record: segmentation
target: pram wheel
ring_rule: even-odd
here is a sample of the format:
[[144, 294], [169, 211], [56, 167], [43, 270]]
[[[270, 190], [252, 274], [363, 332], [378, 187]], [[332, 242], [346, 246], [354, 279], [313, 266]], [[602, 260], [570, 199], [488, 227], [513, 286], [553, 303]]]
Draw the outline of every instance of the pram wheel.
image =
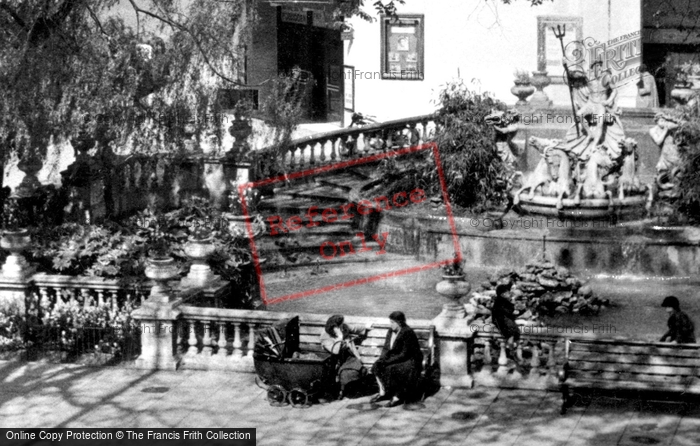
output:
[[289, 394], [289, 401], [293, 407], [297, 408], [306, 407], [310, 407], [309, 400], [309, 395], [305, 391], [298, 388], [294, 388]]
[[288, 394], [286, 390], [282, 386], [278, 385], [272, 385], [267, 392], [267, 398], [270, 404], [274, 406], [278, 406], [285, 405], [287, 398]]

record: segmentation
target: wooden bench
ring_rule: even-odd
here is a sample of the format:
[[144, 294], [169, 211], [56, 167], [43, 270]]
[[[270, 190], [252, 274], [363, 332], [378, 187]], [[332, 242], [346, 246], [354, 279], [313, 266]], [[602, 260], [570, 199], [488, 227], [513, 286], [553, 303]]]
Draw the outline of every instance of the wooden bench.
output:
[[567, 408], [572, 405], [571, 389], [583, 388], [592, 389], [601, 389], [623, 393], [632, 392], [662, 392], [682, 399], [687, 396], [700, 394], [700, 344], [682, 344], [652, 343], [616, 340], [599, 340], [567, 339], [565, 343], [566, 361], [559, 373], [559, 380], [562, 393], [562, 414], [566, 413]]
[[[380, 355], [385, 342], [387, 332], [390, 328], [390, 324], [375, 324], [368, 332], [366, 337], [358, 347], [358, 351], [361, 356], [363, 364], [369, 370]], [[410, 325], [416, 334], [423, 354], [423, 373], [427, 375], [433, 371], [435, 363], [435, 327], [431, 325], [419, 326], [421, 325]], [[302, 320], [300, 323], [300, 350], [306, 352], [327, 353], [321, 344], [320, 337], [324, 329], [325, 325], [320, 323], [312, 322], [306, 322]]]

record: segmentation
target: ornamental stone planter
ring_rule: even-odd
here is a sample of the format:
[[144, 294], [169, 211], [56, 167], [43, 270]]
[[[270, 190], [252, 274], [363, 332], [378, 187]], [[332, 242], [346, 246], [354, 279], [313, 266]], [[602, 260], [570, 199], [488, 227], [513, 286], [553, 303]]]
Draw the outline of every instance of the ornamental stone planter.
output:
[[528, 106], [527, 98], [535, 92], [535, 88], [529, 82], [515, 81], [515, 85], [511, 89], [511, 93], [520, 99], [514, 104], [519, 107], [524, 107]]
[[690, 88], [690, 85], [676, 85], [671, 92], [671, 97], [677, 101], [681, 105], [686, 105], [689, 101], [698, 91]]
[[250, 222], [254, 238], [260, 235], [265, 231], [265, 225], [261, 215], [250, 216], [229, 214], [225, 214], [225, 218], [228, 220], [230, 233], [235, 237], [244, 238], [249, 236], [247, 227]]
[[473, 388], [473, 379], [469, 367], [470, 361], [471, 339], [474, 333], [468, 327], [469, 320], [464, 307], [458, 300], [470, 291], [470, 284], [464, 280], [464, 275], [443, 275], [443, 280], [436, 285], [436, 291], [447, 299], [442, 311], [433, 321], [439, 337], [441, 385], [446, 386]]
[[531, 84], [537, 89], [528, 103], [533, 107], [538, 108], [548, 108], [552, 107], [553, 103], [548, 97], [544, 91], [544, 89], [551, 84], [551, 80], [548, 76], [546, 71], [534, 71], [532, 77]]
[[145, 275], [150, 279], [156, 282], [151, 289], [150, 296], [148, 301], [152, 303], [169, 303], [172, 289], [168, 286], [168, 281], [172, 280], [177, 277], [179, 270], [177, 265], [172, 257], [152, 258], [148, 260], [148, 265], [145, 270]]
[[0, 241], [0, 247], [10, 252], [2, 269], [3, 276], [10, 278], [23, 278], [32, 273], [26, 260], [21, 253], [27, 249], [30, 245], [31, 241], [30, 235], [28, 229], [20, 229], [13, 231], [3, 231]]
[[207, 263], [207, 258], [215, 252], [216, 248], [213, 242], [212, 236], [202, 239], [198, 239], [192, 238], [184, 245], [183, 249], [185, 253], [192, 262], [186, 281], [188, 285], [194, 286], [198, 285], [203, 286], [209, 281], [215, 278], [210, 267]]
[[462, 275], [443, 275], [443, 280], [436, 285], [436, 291], [443, 296], [447, 297], [452, 301], [457, 302], [462, 297], [466, 295], [471, 290], [470, 284], [464, 280], [466, 276]]

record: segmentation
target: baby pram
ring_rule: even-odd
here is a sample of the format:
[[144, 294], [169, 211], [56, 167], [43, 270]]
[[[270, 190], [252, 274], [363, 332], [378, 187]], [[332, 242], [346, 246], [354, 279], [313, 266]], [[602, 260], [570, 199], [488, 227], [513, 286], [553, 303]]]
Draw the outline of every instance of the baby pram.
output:
[[295, 407], [305, 407], [310, 406], [315, 398], [329, 390], [334, 384], [335, 378], [334, 361], [330, 354], [322, 354], [315, 352], [300, 352], [299, 347], [299, 317], [294, 318], [260, 331], [257, 337], [253, 356], [256, 375], [256, 380], [260, 386], [267, 390], [267, 398], [271, 405], [283, 405], [288, 403]]

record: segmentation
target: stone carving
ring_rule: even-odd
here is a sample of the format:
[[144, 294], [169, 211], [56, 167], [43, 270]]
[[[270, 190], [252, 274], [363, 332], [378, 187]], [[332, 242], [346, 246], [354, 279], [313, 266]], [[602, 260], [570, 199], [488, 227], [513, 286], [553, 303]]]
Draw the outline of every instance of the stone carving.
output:
[[485, 119], [486, 123], [492, 126], [495, 131], [495, 139], [498, 155], [507, 167], [514, 172], [518, 157], [522, 154], [523, 150], [515, 144], [513, 140], [519, 129], [518, 123], [520, 119], [520, 114], [514, 111], [509, 111], [493, 110]]
[[[641, 185], [637, 175], [637, 142], [625, 136], [616, 102], [617, 94], [608, 71], [601, 70], [599, 61], [592, 65], [594, 76], [589, 81], [582, 72], [570, 73], [570, 84], [573, 92], [576, 121], [567, 131], [564, 140], [530, 137], [527, 143], [541, 154], [541, 159], [532, 173], [523, 175], [524, 185], [514, 193], [513, 204], [538, 206], [535, 212], [558, 213], [568, 209], [574, 210], [585, 205], [585, 215], [580, 213], [568, 214], [580, 216], [574, 218], [601, 218], [616, 207], [639, 207], [650, 200], [642, 196], [648, 188], [651, 198], [651, 186]], [[660, 146], [666, 136], [662, 130], [657, 130]], [[537, 199], [536, 196], [554, 198], [550, 200]], [[606, 202], [598, 203], [592, 200], [602, 200]], [[529, 195], [521, 197], [528, 190]]]
[[678, 147], [675, 140], [675, 133], [677, 128], [682, 124], [683, 120], [680, 116], [675, 116], [664, 113], [660, 113], [655, 116], [656, 125], [650, 129], [649, 133], [655, 143], [660, 147], [661, 151], [659, 159], [656, 166], [656, 184], [661, 191], [669, 195], [674, 195], [675, 180], [680, 170], [681, 164], [681, 159]]
[[523, 187], [520, 188], [515, 194], [513, 202], [517, 205], [520, 201], [520, 195], [527, 190], [530, 190], [529, 199], [534, 199], [537, 188], [541, 188], [541, 194], [548, 196], [557, 196], [556, 208], [560, 210], [563, 206], [563, 196], [570, 197], [573, 187], [572, 176], [571, 161], [567, 153], [560, 148], [561, 140], [539, 138], [532, 136], [528, 141], [531, 146], [538, 150], [541, 155], [541, 159], [532, 174], [528, 176]]

